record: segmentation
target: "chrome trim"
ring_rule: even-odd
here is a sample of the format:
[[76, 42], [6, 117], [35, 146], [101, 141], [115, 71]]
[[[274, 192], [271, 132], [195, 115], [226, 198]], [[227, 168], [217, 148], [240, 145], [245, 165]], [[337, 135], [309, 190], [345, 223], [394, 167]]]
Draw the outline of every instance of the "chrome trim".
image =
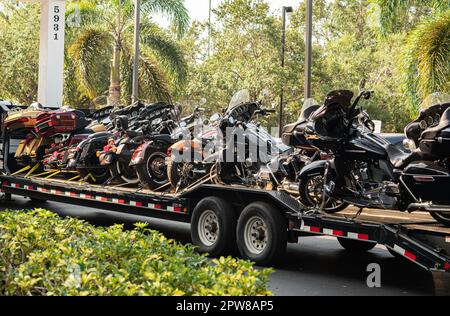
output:
[[408, 210], [415, 210], [431, 212], [450, 213], [450, 205], [435, 205], [431, 203], [412, 203], [408, 206]]
[[419, 201], [412, 192], [402, 179], [403, 175], [402, 174], [399, 178], [400, 183], [405, 187], [408, 192], [414, 200], [414, 201], [419, 202]]

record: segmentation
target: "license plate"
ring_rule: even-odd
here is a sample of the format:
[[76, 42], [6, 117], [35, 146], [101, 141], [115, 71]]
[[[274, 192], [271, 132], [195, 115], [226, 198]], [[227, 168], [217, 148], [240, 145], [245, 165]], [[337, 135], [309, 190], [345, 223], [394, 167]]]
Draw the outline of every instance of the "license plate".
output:
[[125, 146], [125, 144], [121, 144], [123, 145], [119, 145], [117, 149], [116, 154], [120, 155], [122, 151]]

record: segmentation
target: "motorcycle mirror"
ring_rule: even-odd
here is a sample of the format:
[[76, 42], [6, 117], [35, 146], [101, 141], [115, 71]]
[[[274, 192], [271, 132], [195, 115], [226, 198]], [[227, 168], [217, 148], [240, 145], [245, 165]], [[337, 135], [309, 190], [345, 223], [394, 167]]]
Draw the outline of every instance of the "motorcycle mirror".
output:
[[360, 91], [364, 90], [364, 89], [366, 85], [366, 79], [364, 78], [360, 80], [359, 85], [359, 89]]

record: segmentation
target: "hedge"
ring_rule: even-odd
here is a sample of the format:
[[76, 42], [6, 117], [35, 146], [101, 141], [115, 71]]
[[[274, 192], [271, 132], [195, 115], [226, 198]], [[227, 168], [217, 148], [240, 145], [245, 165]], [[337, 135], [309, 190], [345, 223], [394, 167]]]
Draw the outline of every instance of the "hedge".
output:
[[230, 257], [210, 260], [205, 256], [196, 253], [193, 245], [182, 245], [165, 237], [160, 233], [147, 229], [145, 224], [137, 223], [135, 230], [124, 230], [122, 224], [106, 228], [94, 226], [75, 218], [61, 218], [53, 213], [40, 209], [30, 211], [0, 211], [0, 295], [28, 295], [79, 296], [98, 295], [103, 296], [130, 295], [223, 295], [227, 296], [244, 295], [272, 295], [267, 288], [270, 269], [256, 270], [250, 262], [234, 259]]

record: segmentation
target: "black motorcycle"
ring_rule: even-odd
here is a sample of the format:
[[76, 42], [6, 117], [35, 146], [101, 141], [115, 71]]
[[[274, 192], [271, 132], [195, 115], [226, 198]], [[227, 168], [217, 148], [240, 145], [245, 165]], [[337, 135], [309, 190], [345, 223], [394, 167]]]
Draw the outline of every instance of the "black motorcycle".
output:
[[[167, 161], [167, 174], [172, 187], [177, 191], [193, 186], [204, 181], [225, 184], [240, 184], [250, 186], [263, 186], [262, 182], [271, 183], [279, 169], [279, 156], [292, 149], [277, 141], [265, 130], [260, 126], [251, 121], [257, 116], [264, 116], [273, 113], [274, 109], [263, 109], [261, 101], [251, 102], [249, 93], [244, 89], [235, 94], [223, 115], [217, 113], [211, 117], [209, 126], [205, 126], [202, 132], [195, 139], [183, 140], [176, 143], [169, 149]], [[261, 170], [263, 165], [267, 171], [267, 180], [262, 175]]]
[[[299, 175], [301, 170], [307, 165], [318, 160], [328, 160], [333, 158], [331, 152], [326, 152], [315, 146], [311, 142], [307, 140], [305, 130], [309, 123], [309, 119], [321, 106], [312, 98], [307, 98], [303, 104], [299, 119], [294, 123], [286, 125], [283, 129], [282, 140], [285, 145], [293, 147], [295, 151], [294, 154], [289, 156], [284, 162], [286, 175], [278, 186], [293, 195], [298, 195], [299, 191]], [[309, 207], [322, 203], [322, 198], [323, 178], [319, 176], [308, 180], [310, 181], [306, 184], [308, 192], [314, 193], [306, 195], [307, 200], [304, 201], [305, 205]], [[328, 213], [335, 213], [343, 210], [348, 207], [348, 203], [330, 198], [327, 199], [324, 210]]]
[[364, 84], [360, 86], [361, 91], [352, 103], [353, 93], [347, 90], [333, 91], [327, 97], [324, 104], [312, 115], [311, 121], [305, 129], [306, 137], [313, 145], [333, 152], [334, 158], [329, 161], [316, 161], [305, 167], [300, 174], [300, 195], [302, 202], [307, 203], [308, 197], [307, 183], [318, 176], [322, 177], [324, 183], [323, 190], [323, 201], [328, 196], [341, 200], [362, 208], [373, 208], [396, 209], [402, 211], [428, 211], [437, 221], [450, 226], [450, 197], [444, 189], [450, 185], [450, 164], [448, 160], [450, 153], [450, 99], [442, 99], [422, 108], [418, 119], [407, 126], [405, 130], [408, 137], [418, 148], [411, 153], [406, 153], [383, 138], [373, 133], [374, 125], [367, 114], [362, 108], [357, 108], [361, 99], [370, 99], [374, 92], [363, 90]]
[[178, 109], [176, 106], [164, 103], [158, 103], [149, 105], [141, 109], [139, 115], [135, 118], [129, 120], [125, 117], [118, 117], [117, 127], [120, 132], [120, 136], [116, 139], [115, 150], [104, 157], [109, 163], [110, 172], [113, 179], [118, 179], [128, 184], [136, 184], [140, 182], [133, 158], [136, 151], [146, 142], [155, 141], [156, 143], [169, 141], [173, 132], [177, 125], [178, 121]]
[[[102, 121], [107, 125], [107, 131], [99, 132], [90, 135], [83, 141], [73, 148], [70, 149], [69, 163], [69, 167], [76, 169], [81, 178], [89, 182], [97, 184], [104, 184], [110, 177], [109, 165], [100, 165], [97, 153], [99, 151], [103, 151], [105, 145], [111, 137], [117, 139], [120, 135], [116, 125], [118, 117], [121, 117], [128, 121], [136, 120], [140, 112], [145, 106], [145, 105], [139, 102], [126, 107], [107, 108], [108, 111], [99, 111], [98, 114], [102, 117]], [[96, 115], [94, 115], [93, 119], [98, 119]], [[107, 115], [107, 119], [103, 118]]]
[[[206, 110], [197, 105], [191, 115], [183, 118], [178, 123], [173, 120], [164, 121], [154, 133], [151, 137], [147, 137], [145, 141], [135, 151], [131, 160], [130, 166], [135, 168], [139, 179], [142, 185], [152, 190], [156, 190], [165, 186], [169, 181], [167, 175], [167, 171], [165, 161], [167, 157], [167, 151], [170, 147], [181, 139], [192, 137], [197, 129], [204, 123], [200, 115]], [[172, 113], [171, 117], [175, 119], [177, 115]], [[170, 126], [170, 130], [165, 128]]]

